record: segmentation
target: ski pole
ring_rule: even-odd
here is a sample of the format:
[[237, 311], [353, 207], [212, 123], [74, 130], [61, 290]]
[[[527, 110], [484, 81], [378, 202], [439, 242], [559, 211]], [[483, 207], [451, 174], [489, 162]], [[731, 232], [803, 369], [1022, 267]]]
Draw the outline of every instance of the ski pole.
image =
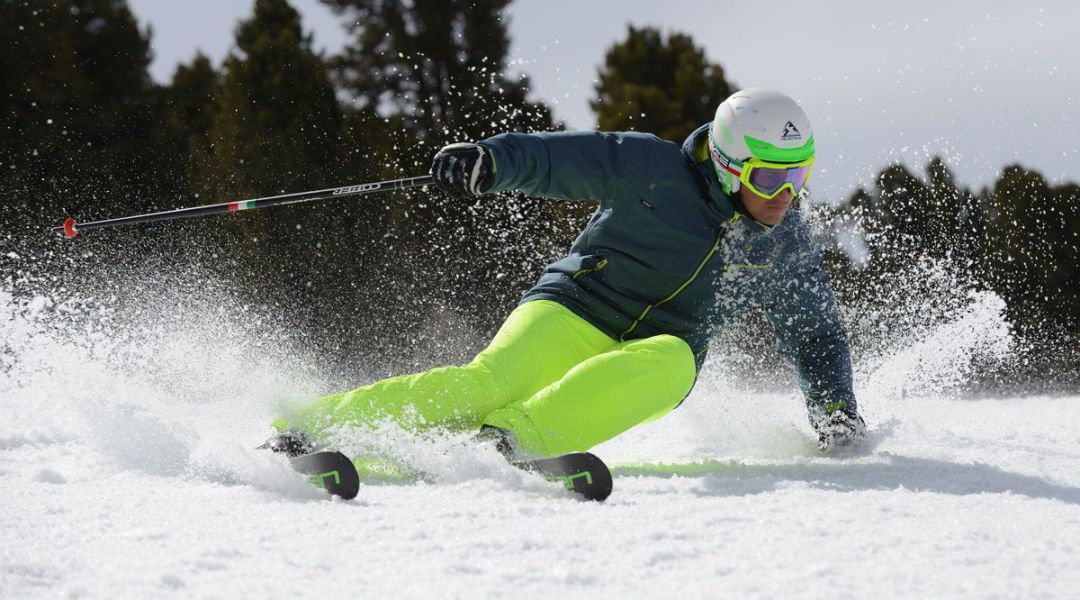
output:
[[257, 209], [281, 205], [328, 200], [338, 198], [363, 195], [379, 191], [400, 190], [429, 185], [433, 183], [433, 178], [429, 175], [401, 179], [366, 183], [319, 190], [293, 193], [203, 206], [199, 206], [89, 222], [79, 224], [71, 217], [67, 218], [62, 226], [50, 228], [54, 231], [62, 231], [67, 238], [74, 238], [81, 232], [120, 225], [166, 221], [222, 213]]

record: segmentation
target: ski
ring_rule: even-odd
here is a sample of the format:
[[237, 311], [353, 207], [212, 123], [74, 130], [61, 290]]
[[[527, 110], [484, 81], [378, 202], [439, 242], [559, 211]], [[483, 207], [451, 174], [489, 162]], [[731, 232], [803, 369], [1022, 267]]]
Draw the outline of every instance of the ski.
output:
[[[360, 478], [356, 463], [339, 451], [314, 451], [314, 445], [301, 432], [287, 431], [269, 439], [259, 447], [288, 455], [291, 466], [300, 473], [307, 475], [312, 484], [344, 499], [352, 499], [358, 494]], [[602, 460], [590, 453], [572, 453], [554, 457], [530, 460], [514, 460], [510, 463], [517, 468], [540, 475], [551, 481], [561, 483], [569, 490], [588, 500], [603, 501], [611, 494], [613, 483], [611, 473]], [[371, 467], [366, 461], [360, 461], [367, 472]]]
[[300, 473], [308, 476], [310, 482], [317, 487], [322, 487], [332, 494], [347, 500], [355, 497], [359, 489], [359, 477], [355, 467], [351, 460], [339, 451], [321, 451], [288, 458], [291, 466]]
[[569, 490], [588, 500], [603, 501], [611, 494], [613, 486], [611, 472], [603, 461], [591, 453], [572, 453], [550, 458], [512, 462], [514, 466], [529, 472], [540, 474], [550, 481], [562, 483]]

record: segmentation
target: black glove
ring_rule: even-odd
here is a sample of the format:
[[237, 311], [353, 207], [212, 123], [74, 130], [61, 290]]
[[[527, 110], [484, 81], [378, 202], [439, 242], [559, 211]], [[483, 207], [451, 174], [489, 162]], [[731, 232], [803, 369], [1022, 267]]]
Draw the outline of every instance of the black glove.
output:
[[811, 409], [810, 422], [818, 436], [818, 448], [824, 452], [834, 448], [857, 445], [864, 439], [866, 426], [864, 421], [855, 408], [842, 401], [829, 403], [816, 411]]
[[455, 143], [444, 147], [435, 156], [430, 170], [435, 182], [443, 191], [455, 197], [466, 198], [478, 196], [487, 192], [494, 184], [494, 162], [490, 151], [478, 144], [468, 143]]

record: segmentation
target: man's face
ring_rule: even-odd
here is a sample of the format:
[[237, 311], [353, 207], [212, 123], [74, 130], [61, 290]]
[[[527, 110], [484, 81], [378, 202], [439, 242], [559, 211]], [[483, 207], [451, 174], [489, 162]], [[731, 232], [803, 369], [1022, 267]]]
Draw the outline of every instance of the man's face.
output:
[[792, 204], [793, 196], [789, 189], [785, 189], [772, 199], [767, 199], [755, 193], [748, 186], [742, 185], [739, 190], [740, 199], [752, 217], [759, 222], [770, 225], [775, 225], [781, 222]]

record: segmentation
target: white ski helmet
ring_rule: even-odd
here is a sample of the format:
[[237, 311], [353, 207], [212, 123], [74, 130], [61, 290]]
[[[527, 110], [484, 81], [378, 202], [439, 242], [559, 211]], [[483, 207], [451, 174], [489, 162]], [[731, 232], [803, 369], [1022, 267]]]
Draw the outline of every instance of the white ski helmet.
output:
[[753, 158], [773, 163], [795, 163], [814, 157], [814, 143], [812, 130], [806, 114], [794, 100], [780, 92], [758, 88], [749, 88], [734, 93], [719, 105], [709, 131], [709, 148], [714, 167], [725, 193], [732, 195], [740, 188], [739, 174], [742, 163]]

